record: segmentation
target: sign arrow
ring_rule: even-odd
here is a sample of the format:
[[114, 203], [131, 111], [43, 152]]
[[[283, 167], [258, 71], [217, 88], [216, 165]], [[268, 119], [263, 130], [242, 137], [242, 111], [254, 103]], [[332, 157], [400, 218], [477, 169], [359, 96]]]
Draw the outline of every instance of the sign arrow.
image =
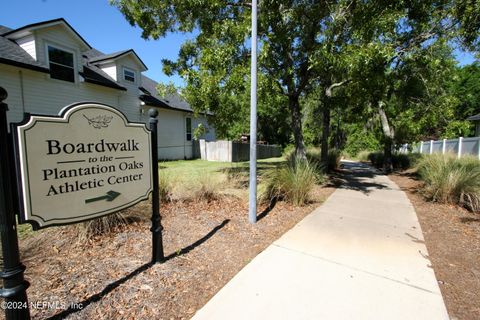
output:
[[114, 191], [111, 190], [106, 193], [106, 195], [88, 199], [85, 200], [85, 203], [89, 203], [97, 201], [105, 200], [110, 202], [111, 201], [112, 201], [120, 195], [121, 193]]

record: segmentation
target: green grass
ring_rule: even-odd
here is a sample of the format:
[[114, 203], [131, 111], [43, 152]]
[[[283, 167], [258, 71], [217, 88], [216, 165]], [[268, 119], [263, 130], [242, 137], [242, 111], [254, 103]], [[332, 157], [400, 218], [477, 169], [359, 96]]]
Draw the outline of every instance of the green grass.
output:
[[[198, 160], [183, 160], [163, 162], [159, 162], [159, 171], [162, 178], [161, 184], [162, 194], [169, 194], [171, 199], [186, 200], [199, 200], [204, 199], [208, 201], [214, 199], [221, 193], [232, 194], [240, 197], [244, 197], [248, 189], [249, 171], [249, 162], [241, 162], [235, 163]], [[257, 165], [257, 172], [261, 182], [264, 178], [265, 172], [283, 165], [286, 161], [283, 157], [273, 158], [258, 160]]]
[[34, 234], [34, 232], [30, 224], [20, 224], [22, 225], [17, 225], [18, 235], [19, 239], [21, 240], [26, 238]]
[[[198, 160], [183, 160], [163, 162], [159, 162], [159, 171], [163, 170], [175, 176], [195, 178], [203, 174], [221, 175], [227, 171], [244, 171], [248, 172], [249, 168], [249, 161], [236, 163], [224, 162], [216, 162], [197, 159]], [[282, 157], [263, 159], [257, 161], [257, 168], [260, 173], [265, 170], [279, 165], [287, 161]]]

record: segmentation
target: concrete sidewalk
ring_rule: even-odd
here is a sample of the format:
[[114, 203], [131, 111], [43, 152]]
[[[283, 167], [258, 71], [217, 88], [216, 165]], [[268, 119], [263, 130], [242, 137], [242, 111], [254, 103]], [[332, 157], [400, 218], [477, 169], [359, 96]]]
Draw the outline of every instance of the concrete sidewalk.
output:
[[376, 173], [373, 169], [355, 162], [344, 162], [345, 168], [351, 171], [344, 185], [333, 193], [327, 201], [250, 262], [194, 316], [194, 320], [271, 319], [369, 319], [434, 320], [449, 319], [423, 240], [422, 232], [413, 207], [406, 196], [388, 177]]

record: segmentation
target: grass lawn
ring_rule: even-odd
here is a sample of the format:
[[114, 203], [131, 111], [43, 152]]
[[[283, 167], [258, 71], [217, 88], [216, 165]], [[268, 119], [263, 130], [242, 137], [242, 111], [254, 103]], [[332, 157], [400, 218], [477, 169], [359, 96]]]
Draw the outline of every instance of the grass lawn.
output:
[[[169, 194], [171, 199], [188, 199], [209, 198], [209, 195], [224, 194], [233, 195], [243, 199], [248, 199], [249, 169], [249, 162], [240, 162], [236, 163], [207, 161], [206, 160], [185, 160], [161, 162], [159, 164], [160, 185], [161, 193]], [[263, 173], [270, 169], [278, 167], [286, 162], [285, 158], [279, 157], [259, 160], [257, 164], [257, 171], [259, 178], [259, 184], [262, 182]], [[259, 192], [263, 188], [259, 186]]]
[[[177, 177], [194, 178], [200, 175], [209, 174], [218, 175], [235, 172], [248, 174], [249, 170], [249, 161], [235, 163], [225, 162], [216, 162], [197, 159], [195, 160], [183, 160], [163, 162], [159, 162], [159, 167], [160, 171], [164, 171]], [[287, 161], [282, 157], [277, 158], [273, 158], [258, 160], [257, 165], [258, 174], [261, 175], [266, 170], [281, 165]]]

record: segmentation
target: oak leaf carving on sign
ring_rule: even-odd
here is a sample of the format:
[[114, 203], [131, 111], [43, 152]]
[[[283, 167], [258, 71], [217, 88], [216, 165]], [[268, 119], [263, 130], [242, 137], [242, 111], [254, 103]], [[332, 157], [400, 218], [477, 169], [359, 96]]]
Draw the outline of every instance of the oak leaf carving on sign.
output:
[[88, 118], [87, 116], [83, 115], [87, 120], [89, 124], [90, 125], [95, 128], [98, 129], [104, 128], [109, 126], [110, 123], [113, 118], [113, 116], [100, 115], [92, 118]]

